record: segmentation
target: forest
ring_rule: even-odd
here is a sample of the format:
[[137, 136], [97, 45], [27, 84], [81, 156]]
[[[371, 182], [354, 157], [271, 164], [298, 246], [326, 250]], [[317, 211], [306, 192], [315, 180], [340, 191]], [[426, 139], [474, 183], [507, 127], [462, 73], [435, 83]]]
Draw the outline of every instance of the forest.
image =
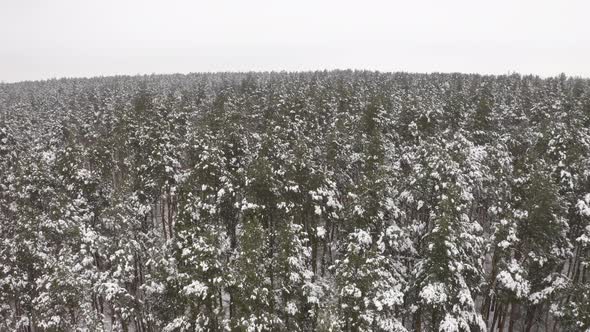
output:
[[546, 78], [530, 75], [424, 74], [342, 70], [338, 71], [213, 73], [73, 78], [0, 84], [0, 331], [37, 332], [66, 331], [123, 331], [127, 332], [186, 331], [435, 331], [448, 332], [491, 331], [519, 332], [590, 331], [590, 79], [561, 76]]

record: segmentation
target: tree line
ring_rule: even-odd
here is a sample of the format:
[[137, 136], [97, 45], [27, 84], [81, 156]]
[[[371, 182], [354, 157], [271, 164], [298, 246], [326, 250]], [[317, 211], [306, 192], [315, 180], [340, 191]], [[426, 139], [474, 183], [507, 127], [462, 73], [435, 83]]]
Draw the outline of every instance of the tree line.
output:
[[505, 75], [383, 73], [364, 71], [325, 71], [297, 73], [231, 73], [103, 77], [0, 84], [0, 330], [33, 331], [405, 331], [584, 331], [590, 329], [590, 97], [590, 81], [582, 78]]

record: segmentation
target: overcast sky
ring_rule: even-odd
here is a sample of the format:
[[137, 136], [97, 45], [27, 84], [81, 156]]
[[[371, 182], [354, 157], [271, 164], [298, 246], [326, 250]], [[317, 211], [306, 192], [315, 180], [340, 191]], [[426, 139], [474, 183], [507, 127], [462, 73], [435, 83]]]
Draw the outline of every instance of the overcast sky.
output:
[[317, 0], [244, 0], [240, 1], [136, 0], [0, 0], [0, 81], [9, 82], [64, 77], [96, 76], [100, 75], [218, 71], [348, 69], [373, 69], [382, 71], [437, 72], [472, 72], [502, 74], [514, 72], [551, 76], [564, 72], [569, 75], [590, 77], [590, 0], [498, 0], [492, 1], [464, 0], [377, 1]]

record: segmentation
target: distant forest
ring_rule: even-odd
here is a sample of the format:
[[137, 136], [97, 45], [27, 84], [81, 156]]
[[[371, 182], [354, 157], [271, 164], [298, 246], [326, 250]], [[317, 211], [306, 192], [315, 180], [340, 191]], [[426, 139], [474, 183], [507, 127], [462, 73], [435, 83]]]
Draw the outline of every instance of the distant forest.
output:
[[590, 79], [507, 75], [381, 73], [365, 71], [325, 71], [296, 73], [227, 73], [104, 77], [0, 84], [0, 331], [122, 331], [129, 332], [184, 331], [519, 331], [590, 331]]

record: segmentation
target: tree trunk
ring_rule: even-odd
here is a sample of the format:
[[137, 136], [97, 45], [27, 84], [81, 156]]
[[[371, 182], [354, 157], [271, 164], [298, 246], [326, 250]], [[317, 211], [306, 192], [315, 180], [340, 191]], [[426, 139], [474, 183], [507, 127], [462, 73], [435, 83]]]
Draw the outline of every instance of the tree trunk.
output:
[[510, 315], [510, 319], [509, 323], [508, 332], [514, 332], [515, 325], [517, 318], [517, 306], [519, 306], [515, 303], [513, 303], [511, 304]]
[[418, 309], [416, 312], [416, 318], [415, 331], [417, 332], [421, 332], [421, 309]]
[[496, 324], [499, 309], [498, 311], [498, 307], [500, 305], [496, 302], [494, 306], [494, 314], [490, 331], [494, 331]]
[[530, 332], [532, 328], [534, 323], [534, 319], [536, 311], [536, 306], [531, 306], [527, 312], [526, 325], [525, 332]]

